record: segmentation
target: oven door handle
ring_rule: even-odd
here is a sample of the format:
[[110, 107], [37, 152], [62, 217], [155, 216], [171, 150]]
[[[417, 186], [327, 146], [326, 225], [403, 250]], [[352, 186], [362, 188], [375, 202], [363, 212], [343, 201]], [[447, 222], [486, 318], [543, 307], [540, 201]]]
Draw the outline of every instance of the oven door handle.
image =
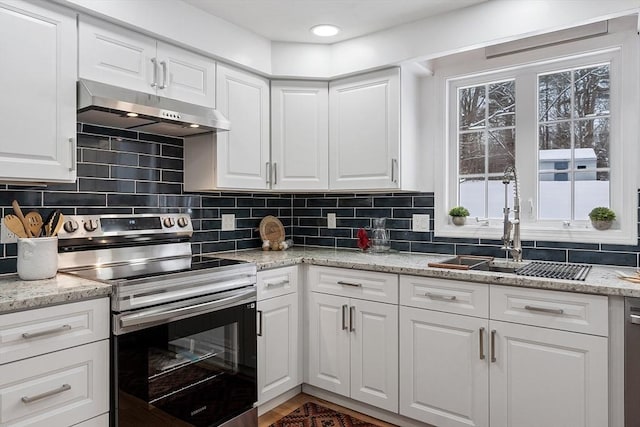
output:
[[215, 311], [244, 301], [249, 302], [255, 302], [256, 288], [242, 290], [242, 291], [234, 295], [228, 297], [192, 305], [160, 311], [143, 311], [128, 315], [123, 316], [119, 319], [121, 328], [128, 328], [134, 326], [141, 326], [153, 323], [166, 323], [184, 318]]

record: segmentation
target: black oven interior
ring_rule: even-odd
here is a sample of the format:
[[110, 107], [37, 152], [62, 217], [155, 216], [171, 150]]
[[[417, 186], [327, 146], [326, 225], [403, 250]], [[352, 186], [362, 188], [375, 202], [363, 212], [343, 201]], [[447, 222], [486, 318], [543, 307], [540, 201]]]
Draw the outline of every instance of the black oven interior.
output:
[[131, 427], [170, 425], [181, 426], [213, 426], [218, 425], [252, 408], [256, 398], [256, 340], [255, 303], [245, 303], [240, 305], [112, 337], [116, 375], [113, 390], [117, 425]]

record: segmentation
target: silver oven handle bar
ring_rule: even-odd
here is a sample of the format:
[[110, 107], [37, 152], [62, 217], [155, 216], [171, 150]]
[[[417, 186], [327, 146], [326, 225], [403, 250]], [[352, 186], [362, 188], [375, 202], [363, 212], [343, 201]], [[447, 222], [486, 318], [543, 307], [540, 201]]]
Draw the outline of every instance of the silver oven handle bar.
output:
[[175, 308], [168, 308], [163, 310], [156, 307], [149, 310], [145, 310], [132, 314], [122, 316], [119, 320], [120, 328], [141, 327], [153, 323], [166, 323], [185, 318], [218, 310], [243, 303], [250, 303], [256, 301], [256, 291], [254, 286], [230, 293], [224, 292], [227, 297], [220, 298], [220, 295], [213, 296], [213, 300], [202, 302], [202, 298], [197, 299], [194, 303], [185, 302], [187, 305]]

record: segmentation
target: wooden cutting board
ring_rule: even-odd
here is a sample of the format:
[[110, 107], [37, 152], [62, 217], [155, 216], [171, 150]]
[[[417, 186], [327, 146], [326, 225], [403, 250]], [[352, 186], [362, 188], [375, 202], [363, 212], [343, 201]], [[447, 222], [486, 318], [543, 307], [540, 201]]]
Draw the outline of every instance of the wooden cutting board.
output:
[[270, 215], [265, 217], [261, 220], [259, 228], [260, 234], [262, 240], [268, 240], [272, 243], [278, 243], [284, 241], [285, 237], [285, 232], [284, 227], [280, 220], [276, 217]]

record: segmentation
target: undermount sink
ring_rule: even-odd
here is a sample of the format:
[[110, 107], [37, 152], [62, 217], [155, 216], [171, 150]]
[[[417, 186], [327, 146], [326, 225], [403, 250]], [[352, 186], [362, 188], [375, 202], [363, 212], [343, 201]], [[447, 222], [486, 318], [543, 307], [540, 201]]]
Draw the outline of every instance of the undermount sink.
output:
[[505, 260], [495, 261], [493, 257], [474, 256], [466, 255], [459, 255], [457, 256], [440, 262], [427, 264], [429, 267], [442, 268], [461, 270], [469, 270], [511, 274], [534, 277], [584, 281], [591, 268], [591, 265], [566, 263], [536, 261], [525, 263], [516, 262]]

